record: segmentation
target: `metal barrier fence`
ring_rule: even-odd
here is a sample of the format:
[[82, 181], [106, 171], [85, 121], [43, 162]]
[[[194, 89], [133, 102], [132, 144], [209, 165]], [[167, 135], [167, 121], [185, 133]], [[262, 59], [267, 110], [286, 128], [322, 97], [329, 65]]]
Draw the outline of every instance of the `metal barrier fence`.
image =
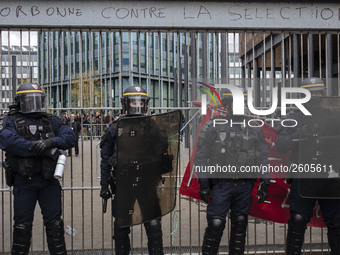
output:
[[[151, 98], [151, 110], [155, 112], [165, 111], [169, 109], [182, 109], [185, 120], [190, 120], [197, 110], [190, 106], [196, 100], [200, 99], [199, 82], [212, 83], [227, 83], [245, 87], [252, 85], [256, 87], [255, 100], [257, 106], [266, 107], [271, 103], [271, 88], [275, 86], [286, 87], [298, 86], [298, 81], [305, 77], [320, 76], [325, 80], [329, 95], [339, 95], [340, 75], [340, 32], [326, 33], [305, 31], [298, 33], [288, 31], [242, 32], [227, 31], [206, 33], [158, 32], [138, 32], [115, 30], [102, 31], [96, 30], [28, 30], [19, 31], [1, 30], [0, 65], [2, 71], [0, 101], [2, 111], [6, 111], [13, 100], [16, 86], [27, 81], [39, 82], [47, 92], [50, 111], [62, 117], [63, 112], [95, 116], [97, 111], [103, 118], [106, 113], [112, 118], [117, 114], [121, 106], [119, 98], [124, 88], [137, 83], [146, 88]], [[63, 189], [63, 215], [65, 226], [69, 226], [66, 237], [67, 247], [71, 253], [109, 253], [113, 252], [112, 229], [113, 223], [110, 210], [105, 214], [101, 213], [102, 201], [99, 195], [100, 186], [98, 176], [99, 155], [98, 146], [100, 136], [99, 132], [104, 130], [105, 124], [86, 124], [81, 117], [82, 131], [79, 142], [80, 152], [79, 157], [68, 156], [65, 174], [61, 182]], [[205, 212], [206, 205], [192, 199], [178, 195], [177, 206], [174, 212], [163, 217], [163, 236], [166, 253], [199, 253], [206, 225]], [[260, 220], [253, 218], [249, 221], [246, 253], [283, 253], [286, 233], [285, 225]], [[0, 172], [0, 252], [4, 253], [9, 252], [12, 238], [13, 212], [12, 190], [5, 185], [4, 171]], [[180, 158], [179, 184], [194, 144], [199, 119], [197, 115], [185, 129]], [[327, 235], [325, 229], [309, 228], [305, 236], [305, 252], [328, 252]], [[43, 225], [39, 207], [36, 207], [31, 250], [35, 252], [47, 251]], [[134, 226], [132, 231], [131, 238], [134, 253], [147, 253], [145, 232], [142, 226]], [[229, 221], [222, 240], [220, 252], [227, 252], [230, 225]], [[71, 228], [75, 231], [72, 236]]]
[[[87, 253], [102, 254], [113, 253], [112, 226], [113, 228], [110, 205], [106, 214], [102, 214], [102, 200], [99, 195], [100, 186], [98, 177], [99, 153], [97, 140], [80, 141], [80, 157], [71, 156], [67, 158], [64, 176], [61, 182], [63, 187], [63, 217], [65, 222], [66, 232], [65, 236], [67, 248], [70, 254]], [[178, 195], [176, 208], [174, 212], [163, 217], [162, 223], [165, 252], [169, 254], [199, 253], [206, 224], [205, 214], [206, 204]], [[286, 225], [250, 218], [248, 227], [246, 253], [250, 254], [257, 253], [261, 254], [268, 253], [283, 253], [286, 233]], [[0, 249], [2, 253], [9, 252], [12, 236], [13, 213], [12, 204], [12, 190], [5, 185], [3, 175], [1, 174], [2, 185], [1, 192]], [[304, 252], [313, 252], [317, 251], [328, 253], [328, 248], [326, 231], [319, 228], [308, 228], [305, 237]], [[44, 229], [39, 206], [37, 206], [33, 225], [32, 252], [47, 252]], [[131, 241], [134, 254], [147, 254], [146, 236], [142, 226], [136, 226], [132, 228]], [[180, 159], [180, 180], [186, 165], [188, 156], [188, 151], [182, 143]], [[220, 253], [227, 253], [230, 227], [229, 220], [221, 244]]]

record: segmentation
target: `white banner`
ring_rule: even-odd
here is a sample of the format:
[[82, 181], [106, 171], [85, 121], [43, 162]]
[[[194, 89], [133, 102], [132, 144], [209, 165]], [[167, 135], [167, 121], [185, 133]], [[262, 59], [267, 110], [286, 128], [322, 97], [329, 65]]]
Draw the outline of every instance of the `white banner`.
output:
[[325, 31], [326, 30], [340, 30], [340, 3], [265, 3], [260, 1], [255, 3], [219, 2], [151, 1], [70, 1], [0, 1], [0, 25], [4, 27], [28, 27], [51, 28], [55, 27], [72, 28], [111, 28], [134, 29], [167, 29], [190, 30], [211, 29], [215, 30], [224, 29], [272, 29], [283, 30], [304, 29]]

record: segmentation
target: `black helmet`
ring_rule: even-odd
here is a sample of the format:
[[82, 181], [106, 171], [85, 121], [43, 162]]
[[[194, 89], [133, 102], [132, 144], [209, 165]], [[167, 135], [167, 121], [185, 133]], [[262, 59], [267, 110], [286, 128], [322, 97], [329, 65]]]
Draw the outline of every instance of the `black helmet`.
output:
[[230, 93], [223, 93], [222, 95], [222, 99], [221, 99], [223, 107], [228, 108], [226, 109], [231, 109], [231, 105], [233, 101], [232, 94]]
[[319, 90], [324, 91], [326, 88], [324, 83], [320, 78], [316, 77], [310, 77], [312, 78], [307, 78], [302, 81], [302, 83], [301, 88], [305, 88], [311, 91], [317, 91]]
[[131, 86], [125, 90], [122, 98], [121, 101], [123, 108], [122, 113], [128, 115], [143, 115], [147, 113], [148, 107], [148, 103], [150, 98], [147, 95], [146, 90], [140, 87], [136, 86]]
[[[232, 109], [233, 97], [233, 96], [230, 90], [228, 89], [226, 90], [224, 90], [223, 94], [222, 92], [222, 97], [221, 102], [222, 100], [222, 105], [230, 111]], [[242, 89], [245, 103], [247, 101], [247, 97], [248, 95], [242, 87]]]
[[45, 94], [44, 92], [39, 85], [30, 83], [26, 83], [28, 84], [23, 84], [19, 86], [16, 93], [15, 102], [19, 104], [20, 110], [21, 112], [25, 114], [30, 113], [39, 113], [46, 112], [45, 98]]

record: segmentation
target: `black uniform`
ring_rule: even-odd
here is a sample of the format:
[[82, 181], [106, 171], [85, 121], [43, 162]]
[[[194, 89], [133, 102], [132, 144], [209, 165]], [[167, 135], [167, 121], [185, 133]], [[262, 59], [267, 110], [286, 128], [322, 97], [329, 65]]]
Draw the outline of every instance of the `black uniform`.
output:
[[[34, 115], [22, 114], [17, 107], [12, 107], [9, 113], [1, 116], [2, 124], [0, 135], [0, 148], [6, 152], [7, 171], [8, 185], [13, 185], [14, 205], [14, 216], [13, 245], [12, 254], [28, 254], [30, 243], [34, 209], [38, 200], [43, 216], [47, 237], [48, 246], [51, 254], [66, 254], [63, 223], [61, 216], [62, 211], [61, 204], [61, 187], [58, 180], [54, 179], [53, 176], [59, 154], [59, 151], [54, 148], [67, 149], [74, 146], [75, 137], [73, 131], [67, 126], [63, 125], [59, 119], [52, 115], [41, 113]], [[46, 150], [38, 156], [32, 148], [34, 142], [48, 139], [51, 141], [49, 145], [50, 149]]]
[[[229, 254], [244, 254], [246, 230], [252, 197], [252, 191], [254, 183], [254, 179], [240, 179], [236, 178], [226, 179], [219, 179], [215, 178], [209, 180], [207, 175], [198, 174], [200, 189], [200, 197], [207, 202], [206, 190], [208, 190], [210, 197], [207, 208], [207, 216], [208, 226], [205, 232], [202, 250], [202, 254], [217, 254], [221, 238], [225, 227], [226, 217], [230, 209], [231, 229], [229, 247]], [[230, 115], [225, 118], [229, 121], [226, 125], [213, 125], [213, 120], [209, 120], [202, 129], [199, 138], [194, 162], [196, 166], [217, 165], [224, 166], [229, 164], [238, 167], [248, 165], [253, 165], [268, 164], [268, 158], [269, 152], [262, 131], [260, 127], [251, 128], [236, 124], [230, 126], [230, 119], [237, 122], [242, 118]], [[262, 203], [266, 197], [269, 184], [269, 179], [263, 179], [262, 188], [260, 194], [264, 195]], [[216, 118], [223, 118], [219, 116]]]
[[[296, 255], [301, 254], [301, 249], [303, 244], [305, 229], [307, 228], [307, 224], [312, 216], [316, 201], [316, 199], [301, 197], [298, 192], [299, 188], [299, 183], [298, 179], [293, 179], [288, 181], [290, 181], [291, 185], [289, 197], [290, 197], [290, 218], [288, 222], [288, 228], [286, 252], [290, 255]], [[340, 199], [318, 199], [325, 223], [328, 229], [328, 241], [332, 251], [331, 255], [340, 254]], [[284, 153], [292, 151], [292, 160], [295, 164], [299, 162], [299, 143], [297, 142], [299, 137], [299, 128], [297, 126], [293, 128], [289, 127], [283, 128], [282, 127], [277, 130], [278, 134], [276, 145], [276, 149], [280, 152]], [[301, 116], [301, 112], [291, 112], [287, 117], [287, 119], [292, 119], [299, 123]], [[286, 126], [290, 126], [287, 120]]]
[[[101, 190], [100, 195], [103, 199], [107, 199], [111, 197], [111, 193], [108, 187], [110, 183], [112, 188], [112, 193], [114, 193], [114, 185], [111, 178], [109, 178], [115, 174], [110, 174], [112, 169], [116, 168], [116, 148], [117, 144], [116, 141], [118, 133], [117, 130], [117, 122], [113, 121], [102, 138], [101, 145]], [[124, 91], [122, 99], [121, 98], [123, 108], [122, 113], [127, 116], [141, 116], [147, 113], [149, 98], [146, 92], [143, 88], [133, 86], [128, 88]], [[149, 221], [144, 224], [148, 239], [148, 248], [149, 254], [159, 255], [163, 255], [162, 231], [161, 226], [161, 217]], [[129, 240], [130, 227], [119, 227], [118, 223], [115, 220], [114, 229], [115, 249], [116, 255], [124, 255], [129, 254], [130, 250], [130, 238]], [[141, 192], [137, 197], [140, 201], [142, 212], [148, 204], [147, 199]], [[157, 175], [151, 178], [150, 189], [156, 188], [157, 184], [152, 181], [159, 182], [160, 178], [156, 181]], [[115, 201], [113, 201], [112, 206], [113, 217], [116, 214]], [[144, 148], [139, 148], [142, 150], [149, 149], [146, 145]], [[129, 206], [131, 205], [133, 201], [125, 203]], [[156, 189], [155, 192], [150, 194], [157, 196]], [[131, 196], [134, 200], [136, 196], [131, 194]], [[157, 207], [153, 206], [152, 207], [157, 210]], [[130, 200], [128, 196], [126, 200]]]
[[[101, 147], [101, 184], [103, 188], [112, 182], [110, 172], [116, 167], [116, 145], [117, 121], [113, 121], [110, 125], [102, 139], [100, 147]], [[146, 186], [133, 188], [130, 194], [125, 198], [127, 199], [126, 206], [133, 209], [136, 197], [140, 206], [142, 216], [144, 215], [144, 211], [146, 212], [152, 208], [156, 210], [160, 210], [159, 206], [152, 204], [151, 206], [150, 202], [157, 201], [157, 192], [156, 187], [161, 180], [160, 175], [149, 173], [146, 174], [149, 176], [139, 176], [139, 178], [147, 178], [150, 182], [147, 188], [152, 190], [147, 194], [154, 194], [155, 198], [151, 198], [142, 193], [141, 191], [145, 190]], [[162, 241], [161, 218], [158, 218], [153, 220], [149, 221], [144, 224], [148, 238], [148, 246], [149, 254], [162, 254]], [[119, 227], [115, 220], [114, 233], [116, 254], [128, 254], [130, 250], [130, 241], [129, 239], [130, 227]], [[113, 217], [115, 217], [116, 211], [116, 204], [114, 199], [112, 202], [112, 209]], [[146, 148], [151, 149], [147, 145]], [[113, 172], [111, 176], [115, 176]], [[114, 184], [111, 183], [111, 188]], [[133, 198], [131, 201], [130, 197]], [[153, 183], [154, 181], [158, 183]]]

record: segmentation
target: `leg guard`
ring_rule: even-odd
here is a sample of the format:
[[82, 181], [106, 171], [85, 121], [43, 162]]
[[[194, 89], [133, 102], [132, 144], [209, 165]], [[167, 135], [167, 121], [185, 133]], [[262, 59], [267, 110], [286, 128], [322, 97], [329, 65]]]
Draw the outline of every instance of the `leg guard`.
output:
[[248, 216], [244, 214], [241, 214], [231, 213], [230, 220], [231, 218], [231, 229], [229, 245], [229, 255], [244, 255], [245, 245], [246, 232], [248, 221]]
[[130, 235], [130, 227], [124, 227], [122, 228], [117, 225], [115, 221], [114, 226], [114, 235], [113, 237], [115, 245], [115, 254], [118, 255], [127, 255], [129, 254], [131, 249], [130, 244], [129, 233]]
[[158, 218], [145, 223], [144, 225], [148, 239], [148, 251], [150, 255], [163, 255], [163, 248], [162, 235], [161, 220], [162, 219]]
[[337, 215], [334, 220], [334, 228], [330, 229], [328, 227], [328, 240], [331, 251], [330, 255], [340, 255], [340, 215]]
[[288, 221], [288, 231], [287, 235], [286, 254], [289, 255], [300, 255], [301, 253], [302, 246], [304, 241], [304, 237], [305, 231], [307, 227], [307, 224], [309, 221], [308, 217], [305, 216], [300, 214], [292, 214], [289, 220]]
[[12, 255], [24, 255], [28, 254], [30, 246], [32, 233], [32, 225], [20, 224], [15, 223], [13, 228], [13, 238], [12, 251]]
[[208, 219], [208, 225], [206, 229], [205, 230], [204, 238], [202, 248], [202, 255], [212, 255], [217, 254], [219, 247], [222, 235], [223, 235], [223, 231], [225, 227], [226, 220], [220, 217], [214, 216]]
[[65, 255], [67, 254], [64, 236], [64, 224], [62, 219], [55, 219], [46, 224], [46, 232], [48, 248], [51, 255]]

